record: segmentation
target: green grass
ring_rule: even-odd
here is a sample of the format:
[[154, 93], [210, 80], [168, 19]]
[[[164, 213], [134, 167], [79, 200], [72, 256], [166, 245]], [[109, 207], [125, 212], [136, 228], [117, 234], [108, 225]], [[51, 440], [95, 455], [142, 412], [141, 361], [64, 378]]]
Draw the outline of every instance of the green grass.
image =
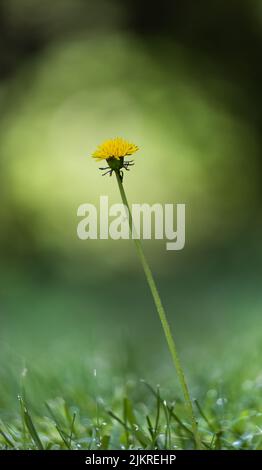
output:
[[[194, 449], [194, 442], [191, 424], [188, 420], [185, 407], [181, 399], [178, 385], [165, 369], [164, 374], [160, 367], [150, 372], [153, 380], [158, 374], [164, 384], [162, 386], [152, 385], [130, 372], [128, 368], [119, 370], [100, 360], [96, 362], [97, 370], [92, 369], [93, 363], [91, 358], [86, 362], [71, 358], [60, 351], [60, 359], [56, 357], [47, 364], [41, 363], [37, 360], [19, 372], [10, 363], [1, 368], [0, 449], [186, 449]], [[233, 359], [221, 352], [222, 358], [215, 365], [212, 361], [203, 367], [199, 364], [194, 366], [193, 396], [197, 396], [194, 405], [204, 449], [262, 449], [262, 380], [259, 370], [259, 349], [257, 344], [250, 353], [243, 352]]]
[[[118, 293], [116, 309], [115, 286], [103, 287], [103, 296], [94, 288], [77, 289], [34, 284], [12, 283], [5, 276], [2, 280], [2, 301], [0, 343], [0, 449], [7, 449], [119, 449], [124, 448], [194, 449], [191, 426], [182, 398], [181, 390], [159, 325], [158, 315], [153, 315], [147, 292], [132, 280], [132, 302], [129, 286], [123, 282]], [[237, 288], [227, 280], [227, 291], [219, 298], [216, 283], [213, 291], [205, 280], [202, 296], [199, 285], [191, 284], [189, 297], [178, 284], [175, 297], [170, 287], [162, 283], [172, 328], [187, 377], [195, 411], [204, 449], [262, 449], [262, 428], [261, 307], [260, 294], [245, 285], [237, 283]]]

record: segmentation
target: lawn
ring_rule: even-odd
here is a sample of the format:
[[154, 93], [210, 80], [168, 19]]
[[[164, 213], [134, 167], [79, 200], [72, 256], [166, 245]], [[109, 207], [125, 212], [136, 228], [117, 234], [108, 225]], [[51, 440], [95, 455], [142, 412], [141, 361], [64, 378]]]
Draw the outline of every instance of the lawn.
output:
[[[152, 330], [147, 331], [139, 312], [126, 322], [125, 329], [112, 315], [106, 320], [94, 322], [97, 314], [85, 321], [79, 319], [81, 308], [86, 305], [84, 293], [76, 298], [64, 292], [64, 307], [60, 306], [61, 291], [46, 294], [39, 299], [40, 291], [20, 287], [15, 289], [16, 296], [21, 302], [21, 318], [12, 318], [12, 299], [6, 297], [6, 306], [9, 310], [9, 317], [5, 323], [5, 339], [1, 339], [0, 398], [0, 447], [4, 449], [194, 449], [190, 420], [187, 415], [173, 367], [161, 335], [156, 318], [151, 322]], [[261, 340], [258, 327], [251, 328], [248, 320], [227, 322], [227, 330], [215, 335], [216, 327], [205, 318], [197, 321], [189, 332], [181, 319], [178, 325], [182, 358], [188, 377], [202, 442], [203, 449], [262, 449], [262, 379], [260, 359]], [[63, 319], [65, 309], [70, 311], [74, 306], [78, 319], [77, 323], [67, 316]], [[26, 316], [26, 299], [30, 291], [28, 302], [39, 317]], [[52, 305], [56, 310], [56, 318], [44, 316], [43, 311], [50, 311]], [[205, 342], [199, 340], [205, 324]], [[147, 312], [154, 317], [154, 310]], [[89, 295], [89, 307], [93, 303]], [[222, 314], [221, 321], [225, 325]]]

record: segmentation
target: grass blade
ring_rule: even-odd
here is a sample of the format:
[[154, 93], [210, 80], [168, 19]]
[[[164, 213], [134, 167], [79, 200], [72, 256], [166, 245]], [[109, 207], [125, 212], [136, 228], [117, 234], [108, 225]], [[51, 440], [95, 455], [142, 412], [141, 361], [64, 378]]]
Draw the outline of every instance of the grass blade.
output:
[[23, 399], [21, 398], [20, 397], [21, 406], [22, 404], [23, 413], [25, 424], [30, 435], [37, 448], [40, 450], [44, 450], [44, 448], [40, 438], [34, 425], [33, 421], [27, 408]]
[[[48, 403], [46, 402], [45, 401], [45, 405], [48, 411], [54, 422], [56, 430], [57, 430], [61, 438], [65, 445], [68, 449], [71, 449], [72, 434], [69, 436], [63, 431], [58, 420], [55, 415], [52, 409]], [[67, 440], [69, 437], [69, 441]]]
[[6, 434], [1, 428], [0, 430], [0, 434], [2, 435], [6, 442], [9, 447], [14, 448], [15, 448], [15, 446]]

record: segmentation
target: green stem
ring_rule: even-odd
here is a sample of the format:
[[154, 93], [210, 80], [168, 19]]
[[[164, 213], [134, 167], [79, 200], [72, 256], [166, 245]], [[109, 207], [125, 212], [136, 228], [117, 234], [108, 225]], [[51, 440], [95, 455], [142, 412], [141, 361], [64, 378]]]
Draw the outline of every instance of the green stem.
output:
[[[155, 282], [150, 268], [143, 251], [142, 245], [139, 239], [134, 238], [134, 242], [152, 295], [164, 332], [171, 356], [175, 366], [178, 377], [183, 393], [186, 405], [192, 424], [192, 430], [194, 435], [196, 447], [197, 449], [201, 449], [202, 447], [192, 403], [184, 372], [180, 361], [176, 347], [162, 302]], [[119, 170], [115, 170], [115, 172], [119, 188], [123, 204], [127, 207], [129, 218], [129, 227], [132, 235], [133, 229], [133, 222], [130, 209], [122, 182]]]

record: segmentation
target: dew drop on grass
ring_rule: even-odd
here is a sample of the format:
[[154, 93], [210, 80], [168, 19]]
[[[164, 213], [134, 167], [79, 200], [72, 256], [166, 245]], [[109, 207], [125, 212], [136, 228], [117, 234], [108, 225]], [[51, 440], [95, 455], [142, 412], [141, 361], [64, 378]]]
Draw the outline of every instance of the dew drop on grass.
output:
[[218, 406], [222, 406], [226, 404], [228, 400], [225, 398], [221, 397], [217, 399], [216, 403]]
[[24, 367], [21, 373], [22, 378], [25, 378], [27, 374], [28, 370], [26, 367]]
[[238, 441], [234, 441], [232, 445], [234, 446], [232, 447], [239, 448], [240, 448], [242, 444], [242, 441], [240, 440], [236, 440]]
[[247, 441], [251, 441], [253, 439], [254, 435], [253, 433], [244, 433], [243, 437], [242, 435], [242, 440]]

